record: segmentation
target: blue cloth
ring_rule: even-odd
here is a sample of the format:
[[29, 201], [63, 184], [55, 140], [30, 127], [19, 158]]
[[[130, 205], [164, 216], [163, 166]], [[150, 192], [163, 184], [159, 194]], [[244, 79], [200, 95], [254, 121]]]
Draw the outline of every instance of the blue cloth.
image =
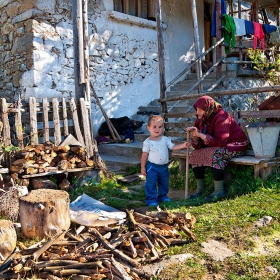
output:
[[267, 24], [263, 24], [263, 26], [262, 24], [263, 30], [265, 34], [269, 34], [275, 31], [276, 31], [277, 27], [272, 25]]
[[167, 196], [169, 189], [169, 175], [168, 164], [162, 165], [158, 165], [147, 161], [146, 166], [146, 174], [147, 172], [145, 187], [145, 196], [146, 194], [145, 200], [147, 205], [149, 205], [153, 203], [161, 202], [168, 198]]
[[[213, 14], [211, 26], [211, 35], [212, 37], [216, 37], [216, 0], [215, 2]], [[221, 0], [221, 15], [226, 14], [226, 4], [225, 0]]]
[[245, 24], [246, 36], [249, 37], [254, 34], [254, 27], [253, 22], [247, 20], [243, 20], [245, 21]]

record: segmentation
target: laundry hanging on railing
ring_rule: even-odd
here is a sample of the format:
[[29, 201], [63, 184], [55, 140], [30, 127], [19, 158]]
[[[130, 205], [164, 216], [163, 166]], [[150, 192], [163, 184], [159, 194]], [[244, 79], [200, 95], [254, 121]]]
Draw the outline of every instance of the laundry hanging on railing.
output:
[[[257, 48], [258, 39], [260, 42], [261, 47], [264, 51], [265, 47], [265, 39], [269, 43], [273, 45], [280, 46], [280, 35], [279, 37], [280, 31], [276, 26], [267, 24], [262, 24], [252, 21], [232, 17], [224, 13], [221, 18], [222, 18], [223, 34], [225, 44], [226, 42], [225, 50], [226, 54], [230, 54], [230, 48], [234, 48], [236, 40], [234, 36], [245, 36], [250, 38], [253, 34], [253, 49]], [[214, 17], [212, 22], [216, 21]]]
[[254, 29], [253, 45], [253, 49], [256, 49], [257, 47], [257, 40], [260, 40], [260, 42], [262, 50], [266, 49], [265, 48], [265, 46], [264, 42], [265, 36], [262, 26], [262, 24], [254, 22], [253, 21]]
[[240, 18], [233, 17], [236, 27], [236, 36], [242, 36], [246, 35], [245, 22], [243, 19], [238, 19]]
[[235, 40], [236, 27], [233, 18], [229, 16], [226, 14], [224, 14], [222, 18], [222, 24], [224, 27], [223, 34], [225, 43], [229, 45], [225, 46], [225, 50], [226, 54], [229, 54], [230, 52], [230, 48], [234, 48], [235, 46], [236, 38]]

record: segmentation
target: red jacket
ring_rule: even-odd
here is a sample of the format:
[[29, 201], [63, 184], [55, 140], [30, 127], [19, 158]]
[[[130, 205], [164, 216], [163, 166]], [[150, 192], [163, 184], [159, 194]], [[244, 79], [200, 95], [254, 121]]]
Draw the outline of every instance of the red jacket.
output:
[[[229, 152], [238, 151], [244, 151], [247, 149], [248, 141], [247, 137], [244, 132], [231, 116], [231, 115], [222, 109], [219, 109], [217, 113], [216, 113], [205, 122], [206, 126], [206, 139], [203, 141], [200, 137], [197, 143], [192, 140], [192, 146], [196, 149], [207, 147], [227, 147]], [[196, 119], [195, 125], [199, 130], [198, 121]]]

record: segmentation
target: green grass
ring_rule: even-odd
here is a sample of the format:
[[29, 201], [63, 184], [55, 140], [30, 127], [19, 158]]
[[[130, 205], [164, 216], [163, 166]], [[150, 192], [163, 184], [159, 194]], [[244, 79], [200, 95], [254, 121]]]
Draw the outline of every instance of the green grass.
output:
[[[264, 181], [260, 179], [255, 182], [253, 178], [253, 172], [252, 168], [241, 167], [236, 169], [228, 168], [227, 172], [231, 178], [225, 183], [229, 196], [222, 200], [206, 204], [202, 199], [190, 200], [181, 199], [163, 205], [162, 209], [184, 213], [190, 212], [196, 217], [197, 221], [193, 230], [197, 237], [197, 242], [184, 245], [170, 247], [166, 253], [172, 255], [183, 253], [190, 253], [195, 256], [185, 262], [167, 267], [157, 279], [199, 280], [204, 279], [245, 280], [276, 280], [277, 275], [267, 271], [265, 267], [272, 266], [280, 272], [280, 244], [275, 241], [280, 240], [280, 176], [278, 171]], [[129, 209], [144, 206], [144, 188], [137, 193], [132, 194], [125, 192], [127, 185], [118, 184], [116, 180], [107, 180], [103, 178], [101, 183], [90, 182], [86, 185], [78, 188], [70, 194], [72, 199], [85, 192], [96, 199], [100, 199], [106, 204], [119, 209]], [[219, 241], [227, 245], [236, 254], [221, 262], [215, 261], [200, 250], [202, 242], [206, 242], [211, 239]], [[179, 172], [177, 162], [170, 167], [170, 187], [183, 190], [185, 186], [185, 173]], [[273, 218], [272, 223], [262, 228], [255, 227], [254, 223], [265, 215]], [[211, 192], [212, 184], [212, 177], [208, 170], [206, 177], [206, 182], [209, 187], [205, 190], [205, 194]], [[195, 179], [190, 169], [189, 180], [189, 190], [195, 189]], [[134, 205], [133, 201], [139, 202]]]

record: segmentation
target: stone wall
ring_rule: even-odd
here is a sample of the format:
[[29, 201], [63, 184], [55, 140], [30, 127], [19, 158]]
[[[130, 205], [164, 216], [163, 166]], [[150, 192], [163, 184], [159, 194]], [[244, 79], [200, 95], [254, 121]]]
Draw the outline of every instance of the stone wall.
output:
[[[0, 41], [0, 95], [11, 101], [21, 98], [26, 99], [31, 96], [38, 98], [66, 97], [74, 96], [74, 59], [72, 21], [72, 1], [38, 0], [15, 1], [11, 0], [0, 0], [0, 26], [1, 30]], [[103, 106], [109, 117], [119, 117], [125, 115], [130, 116], [137, 111], [138, 107], [144, 103], [159, 97], [157, 41], [156, 26], [155, 22], [140, 19], [112, 11], [113, 7], [113, 1], [96, 1], [89, 1], [88, 11], [89, 15], [89, 33], [90, 77]], [[100, 110], [92, 99], [92, 108], [95, 127], [95, 132], [104, 120]]]

